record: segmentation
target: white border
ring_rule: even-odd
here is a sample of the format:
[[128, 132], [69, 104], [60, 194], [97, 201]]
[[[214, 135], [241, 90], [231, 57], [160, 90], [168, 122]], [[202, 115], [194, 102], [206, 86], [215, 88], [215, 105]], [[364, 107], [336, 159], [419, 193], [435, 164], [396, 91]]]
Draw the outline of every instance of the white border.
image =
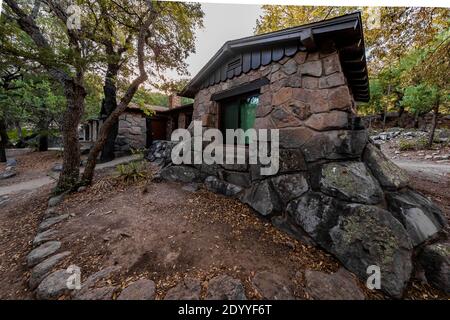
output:
[[[363, 0], [310, 0], [209, 0], [205, 1], [187, 0], [178, 0], [176, 1], [189, 2], [211, 3], [234, 4], [245, 4], [262, 5], [266, 4], [277, 5], [293, 5], [326, 6], [378, 6], [385, 7], [383, 6], [400, 7], [450, 7], [450, 0]], [[169, 0], [162, 0], [167, 1]]]

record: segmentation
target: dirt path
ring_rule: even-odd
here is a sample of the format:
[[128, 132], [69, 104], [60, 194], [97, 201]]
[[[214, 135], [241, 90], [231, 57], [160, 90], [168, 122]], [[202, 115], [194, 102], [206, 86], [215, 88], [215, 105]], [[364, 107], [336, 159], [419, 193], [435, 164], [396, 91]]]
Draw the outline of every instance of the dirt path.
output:
[[418, 172], [428, 176], [433, 179], [437, 179], [441, 182], [443, 178], [449, 180], [450, 180], [450, 164], [439, 164], [423, 162], [420, 162], [412, 160], [393, 160], [397, 165], [406, 170], [412, 173]]
[[[56, 173], [54, 177], [48, 175], [40, 178], [34, 179], [4, 187], [0, 187], [0, 196], [6, 195], [23, 191], [28, 191], [35, 190], [43, 186], [55, 183], [57, 178]], [[118, 165], [123, 163], [127, 163], [131, 161], [139, 159], [140, 155], [131, 155], [133, 156], [122, 157], [106, 163], [98, 164], [96, 167], [97, 170], [102, 169], [114, 167]], [[84, 168], [81, 168], [80, 172], [84, 172]]]

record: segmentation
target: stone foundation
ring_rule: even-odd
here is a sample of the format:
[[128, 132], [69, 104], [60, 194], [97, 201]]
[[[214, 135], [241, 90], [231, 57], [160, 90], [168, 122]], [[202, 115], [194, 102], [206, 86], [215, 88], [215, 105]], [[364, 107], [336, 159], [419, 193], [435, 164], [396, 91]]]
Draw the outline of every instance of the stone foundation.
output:
[[367, 268], [373, 264], [381, 268], [381, 289], [392, 296], [400, 298], [411, 276], [413, 265], [412, 257], [414, 248], [436, 236], [446, 223], [439, 209], [431, 201], [408, 187], [408, 179], [404, 173], [384, 156], [379, 149], [368, 141], [367, 133], [354, 111], [354, 103], [341, 67], [338, 52], [314, 52], [314, 53], [299, 52], [293, 57], [288, 57], [242, 75], [199, 91], [194, 101], [194, 120], [200, 120], [205, 128], [219, 128], [219, 103], [211, 100], [212, 95], [261, 78], [268, 78], [268, 84], [261, 86], [255, 129], [280, 129], [280, 169], [276, 176], [260, 176], [260, 165], [206, 165], [180, 166], [166, 165], [161, 172], [161, 177], [167, 180], [187, 182], [204, 180], [206, 188], [211, 191], [238, 198], [263, 216], [270, 218], [277, 227], [302, 240], [316, 243], [336, 256], [344, 266], [365, 281], [368, 277]]

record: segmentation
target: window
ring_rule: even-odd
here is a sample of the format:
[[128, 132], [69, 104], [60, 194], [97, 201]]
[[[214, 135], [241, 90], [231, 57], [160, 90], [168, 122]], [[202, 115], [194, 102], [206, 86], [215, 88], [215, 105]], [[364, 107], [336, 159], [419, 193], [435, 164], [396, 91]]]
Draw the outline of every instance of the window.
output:
[[[224, 134], [226, 129], [241, 129], [246, 130], [254, 127], [255, 120], [256, 116], [256, 109], [258, 105], [259, 101], [259, 93], [254, 93], [252, 94], [248, 94], [244, 96], [234, 97], [221, 102], [221, 128]], [[249, 137], [245, 137], [245, 144], [249, 144]]]

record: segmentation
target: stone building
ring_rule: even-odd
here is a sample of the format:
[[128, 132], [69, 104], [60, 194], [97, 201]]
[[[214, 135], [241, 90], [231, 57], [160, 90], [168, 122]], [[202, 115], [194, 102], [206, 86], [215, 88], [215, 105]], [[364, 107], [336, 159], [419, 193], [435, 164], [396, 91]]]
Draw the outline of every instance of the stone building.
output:
[[356, 112], [358, 101], [364, 102], [370, 100], [362, 23], [360, 13], [355, 13], [324, 21], [227, 42], [184, 89], [181, 95], [194, 98], [193, 120], [201, 121], [204, 128], [231, 129], [280, 129], [280, 169], [275, 176], [261, 176], [258, 164], [173, 165], [165, 161], [160, 174], [163, 179], [187, 182], [204, 182], [209, 190], [238, 198], [281, 229], [302, 240], [319, 245], [337, 257], [345, 267], [365, 281], [369, 266], [378, 266], [381, 271], [381, 289], [392, 296], [401, 297], [413, 271], [413, 256], [425, 241], [435, 238], [446, 224], [439, 208], [426, 198], [409, 187], [406, 175], [383, 155], [368, 139], [367, 133]]
[[[151, 105], [143, 107], [153, 111], [149, 117], [141, 107], [135, 104], [130, 104], [128, 108], [123, 112], [119, 118], [119, 129], [115, 144], [115, 150], [117, 155], [121, 155], [129, 153], [133, 150], [148, 148], [154, 140], [170, 140], [171, 133], [178, 128], [187, 128], [192, 120], [193, 104], [181, 105], [181, 98], [174, 95], [169, 98], [169, 107]], [[80, 141], [85, 144], [91, 144], [96, 141], [102, 124], [104, 120], [100, 118], [96, 119], [91, 119], [81, 126], [80, 135]]]

